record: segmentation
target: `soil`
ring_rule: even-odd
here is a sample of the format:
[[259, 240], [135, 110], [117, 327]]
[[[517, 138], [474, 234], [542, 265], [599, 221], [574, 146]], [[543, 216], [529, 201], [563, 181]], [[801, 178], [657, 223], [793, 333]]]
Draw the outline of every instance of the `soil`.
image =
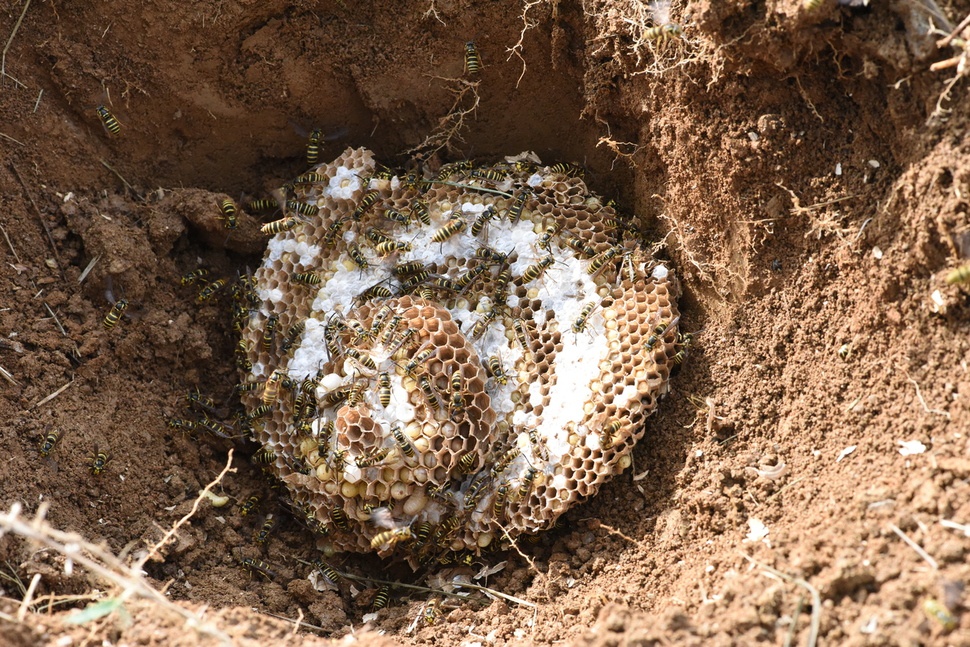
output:
[[[0, 8], [6, 75], [0, 81], [0, 332], [2, 473], [0, 508], [19, 502], [28, 518], [44, 503], [50, 526], [135, 557], [189, 512], [201, 489], [225, 467], [231, 442], [191, 438], [166, 422], [186, 415], [186, 394], [195, 387], [224, 407], [237, 380], [225, 296], [199, 303], [179, 277], [200, 266], [230, 278], [258, 264], [263, 243], [249, 220], [228, 238], [217, 216], [219, 199], [259, 197], [305, 170], [306, 132], [319, 126], [327, 136], [320, 158], [332, 158], [348, 146], [368, 146], [391, 165], [445, 123], [462, 83], [464, 43], [475, 40], [483, 63], [474, 110], [437, 157], [489, 159], [532, 149], [544, 160], [582, 163], [590, 186], [638, 216], [680, 273], [684, 289], [682, 326], [695, 334], [690, 353], [634, 455], [636, 464], [534, 545], [523, 545], [486, 584], [511, 599], [445, 601], [438, 624], [415, 623], [430, 597], [426, 591], [395, 589], [389, 607], [365, 619], [376, 585], [346, 581], [339, 592], [317, 593], [306, 579], [313, 541], [305, 527], [286, 517], [264, 546], [252, 540], [275, 497], [241, 446], [216, 492], [231, 497], [225, 508], [204, 502], [159, 557], [147, 562], [145, 580], [236, 644], [316, 644], [347, 637], [391, 644], [810, 644], [817, 630], [821, 644], [970, 645], [970, 528], [970, 303], [968, 289], [942, 279], [970, 258], [968, 89], [962, 66], [931, 70], [929, 65], [961, 53], [927, 31], [927, 0], [873, 0], [867, 8], [791, 0], [674, 2], [670, 13], [684, 34], [669, 41], [646, 39], [651, 22], [639, 0], [509, 3], [432, 0], [416, 3], [220, 0], [120, 3], [35, 1]], [[0, 642], [7, 644], [217, 644], [165, 605], [134, 596], [52, 551], [8, 532], [0, 541]], [[348, 574], [415, 582], [415, 578], [356, 555], [334, 561]], [[114, 613], [72, 624], [71, 613], [105, 596], [122, 606]], [[970, 1], [942, 1], [942, 13], [955, 25], [970, 11]], [[113, 299], [132, 304], [115, 327], [101, 326]], [[106, 104], [122, 127], [116, 136], [103, 127], [95, 107]], [[244, 558], [266, 561], [272, 578], [239, 568]], [[239, 505], [254, 494], [263, 499], [262, 513], [242, 516]], [[102, 475], [90, 473], [96, 449], [112, 455]], [[61, 434], [48, 458], [39, 449], [53, 430]]]

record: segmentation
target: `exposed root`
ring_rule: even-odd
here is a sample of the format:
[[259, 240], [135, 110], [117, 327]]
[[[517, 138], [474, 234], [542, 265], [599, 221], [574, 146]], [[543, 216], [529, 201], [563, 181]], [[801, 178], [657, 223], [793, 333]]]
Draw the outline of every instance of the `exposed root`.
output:
[[435, 130], [418, 145], [408, 150], [406, 154], [428, 158], [445, 148], [450, 152], [455, 152], [452, 145], [452, 140], [463, 141], [460, 134], [465, 125], [465, 119], [475, 113], [480, 103], [480, 97], [478, 91], [479, 81], [470, 81], [462, 79], [446, 79], [454, 84], [450, 89], [455, 99], [450, 109], [439, 121]]
[[[542, 4], [545, 0], [526, 0], [521, 16], [523, 24], [518, 41], [511, 47], [506, 50], [509, 52], [508, 60], [515, 56], [522, 62], [522, 69], [516, 83], [517, 89], [527, 69], [527, 64], [522, 52], [524, 45], [524, 39], [527, 32], [538, 25], [537, 21], [530, 20], [528, 13], [532, 8]], [[556, 3], [554, 1], [553, 6], [555, 12]]]
[[430, 4], [428, 8], [423, 15], [426, 18], [434, 18], [443, 25], [447, 25], [441, 18], [437, 10], [436, 4], [436, 0], [430, 0]]
[[[153, 556], [196, 511], [204, 494], [200, 494], [189, 514], [184, 517], [141, 559], [130, 565], [101, 546], [90, 543], [80, 535], [55, 529], [46, 521], [47, 503], [41, 503], [33, 519], [25, 519], [21, 516], [22, 506], [15, 502], [7, 513], [0, 513], [0, 536], [8, 532], [24, 537], [66, 557], [65, 569], [69, 574], [76, 563], [114, 587], [110, 595], [73, 614], [66, 621], [81, 625], [97, 620], [115, 612], [125, 616], [124, 604], [129, 598], [140, 597], [166, 611], [182, 618], [188, 626], [227, 645], [232, 644], [229, 636], [191, 611], [170, 601], [163, 592], [154, 588], [145, 580], [142, 568], [149, 557]], [[17, 616], [18, 623], [23, 621], [33, 602], [33, 593], [40, 580], [40, 574], [36, 574], [26, 589]], [[231, 449], [226, 469], [203, 492], [208, 491], [218, 483], [231, 466], [232, 454]]]

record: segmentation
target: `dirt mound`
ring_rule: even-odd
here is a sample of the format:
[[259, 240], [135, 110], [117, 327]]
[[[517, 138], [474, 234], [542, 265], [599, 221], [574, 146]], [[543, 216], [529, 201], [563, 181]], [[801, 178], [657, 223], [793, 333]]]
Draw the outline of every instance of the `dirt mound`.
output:
[[[28, 520], [43, 506], [48, 526], [21, 527], [0, 539], [0, 633], [9, 644], [267, 642], [326, 640], [353, 632], [358, 639], [382, 640], [361, 625], [415, 643], [727, 644], [824, 640], [831, 644], [970, 644], [967, 550], [970, 546], [970, 308], [966, 286], [943, 281], [970, 257], [970, 156], [963, 40], [937, 44], [970, 10], [970, 3], [799, 1], [670, 3], [668, 19], [644, 3], [623, 0], [509, 5], [436, 1], [390, 10], [385, 3], [204, 1], [120, 7], [102, 3], [7, 3], [1, 113], [0, 403], [4, 460], [0, 508], [20, 503]], [[692, 349], [634, 453], [633, 466], [538, 541], [491, 560], [415, 577], [407, 567], [358, 557], [330, 561], [341, 574], [441, 588], [447, 578], [495, 571], [475, 581], [505, 598], [465, 588], [465, 600], [402, 587], [391, 590], [389, 606], [370, 616], [378, 583], [345, 577], [335, 591], [318, 592], [306, 578], [317, 555], [305, 526], [283, 513], [277, 494], [250, 461], [252, 448], [206, 432], [189, 433], [169, 421], [199, 418], [187, 394], [199, 387], [212, 420], [231, 421], [237, 375], [226, 294], [203, 300], [180, 277], [199, 268], [228, 279], [257, 267], [262, 244], [256, 219], [226, 232], [218, 203], [273, 198], [273, 190], [305, 171], [307, 135], [320, 127], [322, 160], [350, 146], [367, 146], [389, 165], [405, 165], [407, 149], [442, 162], [533, 149], [543, 161], [581, 164], [591, 188], [634, 215], [683, 279], [682, 329], [694, 333]], [[156, 555], [147, 551], [192, 510], [200, 491], [225, 468], [232, 448], [232, 468]], [[465, 42], [475, 41], [483, 65], [477, 86], [465, 75]], [[104, 574], [81, 558], [103, 550], [123, 558]], [[130, 304], [113, 328], [102, 321], [120, 298]], [[264, 543], [254, 541], [269, 513], [280, 521]], [[92, 546], [72, 553], [73, 534], [56, 540], [56, 530], [82, 535]], [[110, 455], [102, 475], [90, 470], [98, 451]], [[146, 557], [144, 578], [125, 569]], [[47, 546], [23, 539], [40, 533]]]

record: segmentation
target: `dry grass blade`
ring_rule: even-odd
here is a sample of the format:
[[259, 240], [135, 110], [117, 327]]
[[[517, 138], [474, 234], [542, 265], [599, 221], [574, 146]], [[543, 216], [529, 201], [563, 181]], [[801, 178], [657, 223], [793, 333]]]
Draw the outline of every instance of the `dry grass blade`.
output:
[[167, 599], [163, 593], [150, 586], [144, 578], [140, 567], [129, 567], [114, 555], [101, 547], [90, 543], [79, 534], [61, 531], [54, 528], [45, 521], [46, 506], [42, 505], [33, 520], [26, 520], [21, 517], [21, 505], [15, 502], [7, 513], [0, 513], [0, 530], [16, 534], [48, 548], [66, 557], [69, 563], [79, 564], [91, 573], [119, 588], [120, 592], [115, 596], [119, 604], [132, 596], [139, 596], [184, 619], [187, 625], [203, 634], [217, 639], [225, 645], [231, 645], [231, 639], [223, 632], [207, 623], [199, 616]]
[[763, 570], [765, 574], [792, 583], [805, 589], [810, 595], [812, 602], [812, 609], [809, 636], [806, 645], [809, 647], [815, 647], [817, 643], [821, 624], [821, 597], [818, 590], [804, 579], [791, 576], [758, 561], [744, 553], [738, 553], [744, 558], [753, 565]]
[[29, 406], [28, 410], [36, 408], [43, 405], [57, 397], [59, 395], [74, 383], [73, 378], [72, 381], [66, 384], [59, 388], [55, 391], [33, 405]]
[[[2, 51], [2, 57], [0, 57], [0, 76], [7, 76], [5, 66], [6, 56], [17, 33], [21, 25], [28, 8], [30, 4], [31, 0], [26, 0], [24, 7], [21, 13], [13, 27], [9, 37]], [[14, 77], [8, 77], [12, 79]]]
[[925, 550], [909, 537], [899, 528], [895, 524], [890, 524], [889, 528], [901, 539], [931, 566], [934, 570], [938, 570], [938, 564], [935, 559], [930, 556]]

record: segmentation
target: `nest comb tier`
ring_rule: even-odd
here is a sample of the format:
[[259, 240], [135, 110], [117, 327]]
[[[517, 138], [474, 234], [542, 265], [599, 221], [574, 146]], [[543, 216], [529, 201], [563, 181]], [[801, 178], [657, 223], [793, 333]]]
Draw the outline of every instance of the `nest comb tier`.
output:
[[669, 267], [655, 260], [608, 206], [565, 166], [544, 166], [524, 155], [485, 168], [458, 162], [431, 173], [397, 176], [378, 165], [367, 149], [349, 149], [331, 163], [319, 165], [293, 185], [292, 214], [277, 223], [262, 265], [253, 275], [248, 307], [236, 307], [242, 334], [239, 362], [249, 389], [242, 392], [253, 439], [262, 444], [266, 470], [284, 482], [291, 507], [319, 534], [318, 547], [328, 554], [343, 551], [397, 553], [414, 565], [430, 563], [453, 551], [478, 553], [502, 547], [518, 536], [547, 530], [560, 515], [630, 465], [630, 453], [665, 391], [676, 352], [679, 287]]

